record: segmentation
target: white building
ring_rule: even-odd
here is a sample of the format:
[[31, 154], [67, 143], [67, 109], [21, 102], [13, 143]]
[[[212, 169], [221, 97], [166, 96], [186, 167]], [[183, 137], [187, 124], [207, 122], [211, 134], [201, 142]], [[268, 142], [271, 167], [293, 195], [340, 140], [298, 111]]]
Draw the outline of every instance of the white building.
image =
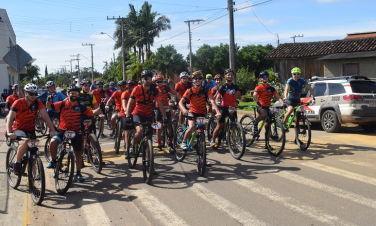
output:
[[8, 88], [15, 83], [19, 83], [17, 81], [17, 72], [12, 68], [4, 61], [3, 62], [3, 57], [9, 52], [10, 48], [16, 45], [16, 36], [8, 16], [6, 10], [0, 8], [0, 82], [0, 92], [2, 93], [4, 88]]

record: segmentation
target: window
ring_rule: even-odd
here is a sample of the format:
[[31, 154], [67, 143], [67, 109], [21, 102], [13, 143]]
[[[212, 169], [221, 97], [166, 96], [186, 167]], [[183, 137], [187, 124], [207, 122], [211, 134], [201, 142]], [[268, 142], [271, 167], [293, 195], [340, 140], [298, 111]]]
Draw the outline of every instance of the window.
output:
[[353, 92], [356, 93], [376, 93], [376, 83], [371, 81], [352, 81], [354, 82], [350, 82], [351, 87]]
[[359, 70], [360, 72], [359, 63], [345, 63], [347, 64], [343, 64], [343, 76], [354, 75], [360, 75]]
[[336, 83], [329, 83], [328, 85], [329, 91], [329, 95], [333, 95], [342, 94], [346, 93], [346, 92], [342, 84]]
[[314, 92], [314, 96], [317, 97], [321, 96], [325, 96], [326, 92], [326, 83], [315, 83], [313, 88]]

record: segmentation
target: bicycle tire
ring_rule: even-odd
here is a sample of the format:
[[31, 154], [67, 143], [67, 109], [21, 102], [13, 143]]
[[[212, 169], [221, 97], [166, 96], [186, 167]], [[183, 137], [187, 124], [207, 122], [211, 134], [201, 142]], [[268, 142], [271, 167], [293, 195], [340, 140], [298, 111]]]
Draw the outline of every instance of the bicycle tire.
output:
[[21, 181], [21, 174], [17, 176], [17, 175], [14, 174], [14, 167], [13, 165], [16, 159], [17, 150], [18, 149], [13, 146], [12, 146], [8, 149], [6, 157], [6, 170], [8, 183], [12, 188], [16, 189], [19, 185]]
[[5, 132], [6, 144], [9, 148], [11, 145], [11, 140], [8, 135], [6, 131]]
[[75, 165], [73, 153], [67, 149], [63, 150], [54, 170], [55, 174], [54, 173], [55, 181], [55, 187], [57, 191], [60, 195], [62, 195], [66, 193], [70, 187], [72, 183], [74, 174], [74, 169]]
[[296, 136], [295, 135], [295, 140], [299, 148], [303, 151], [307, 150], [310, 145], [311, 141], [311, 129], [309, 121], [306, 116], [302, 115], [304, 116], [298, 116], [295, 130]]
[[186, 153], [184, 151], [180, 146], [183, 141], [184, 134], [182, 134], [184, 131], [184, 129], [182, 125], [179, 125], [176, 130], [175, 134], [176, 140], [174, 143], [174, 151], [175, 159], [180, 162], [184, 160], [186, 156]]
[[216, 120], [216, 119], [212, 117], [210, 118], [209, 119], [206, 130], [207, 130], [207, 138], [209, 142], [210, 142], [213, 136], [213, 133], [217, 125]]
[[245, 135], [246, 146], [249, 147], [253, 144], [256, 138], [254, 136], [254, 124], [255, 120], [252, 115], [246, 114], [244, 115], [243, 115], [240, 121], [241, 126], [242, 125]]
[[98, 117], [96, 121], [97, 125], [97, 131], [96, 129], [97, 134], [96, 135], [97, 139], [99, 139], [101, 134], [103, 133], [101, 123], [102, 125], [102, 120], [104, 120], [100, 117]]
[[[265, 138], [268, 152], [273, 156], [278, 156], [283, 152], [286, 140], [285, 133], [282, 123], [279, 121], [272, 121], [268, 119], [267, 133], [265, 134], [268, 134]], [[276, 146], [279, 144], [280, 145], [277, 149]]]
[[[36, 205], [40, 205], [44, 198], [45, 194], [45, 175], [43, 165], [41, 160], [39, 156], [35, 155], [33, 155], [30, 160], [29, 158], [28, 171], [29, 191], [31, 197], [33, 201]], [[36, 185], [39, 180], [40, 189], [37, 189], [35, 185]]]
[[50, 142], [52, 138], [49, 135], [45, 143], [44, 148], [44, 156], [47, 162], [49, 163], [51, 160], [51, 154], [49, 149], [50, 145]]
[[166, 141], [167, 131], [166, 131], [167, 129], [167, 125], [163, 125], [161, 129], [161, 146], [163, 149], [166, 145]]
[[132, 158], [130, 155], [130, 152], [131, 142], [135, 133], [135, 130], [131, 130], [128, 135], [127, 144], [128, 142], [127, 149], [127, 156], [128, 166], [133, 169], [135, 168], [139, 155], [138, 147], [139, 146], [135, 145], [133, 152], [134, 150], [134, 154]]
[[206, 168], [206, 148], [205, 137], [204, 133], [200, 133], [199, 137], [198, 135], [197, 138], [197, 167], [198, 173], [200, 176], [204, 176]]
[[40, 122], [41, 128], [40, 133], [43, 135], [45, 135], [47, 131], [47, 122], [42, 118], [40, 118]]
[[[154, 155], [152, 143], [150, 139], [148, 139], [143, 141], [142, 160], [143, 175], [144, 181], [145, 183], [150, 184], [152, 180], [152, 178], [154, 171]], [[146, 159], [146, 152], [150, 153], [149, 154], [149, 160]]]
[[[176, 127], [175, 123], [170, 123], [170, 129], [171, 133], [172, 143], [173, 145], [176, 141], [176, 137], [175, 135]], [[170, 149], [170, 145], [168, 149], [169, 150], [170, 154], [174, 154], [174, 149], [172, 144], [172, 146]]]
[[90, 134], [89, 137], [90, 146], [90, 150], [88, 150], [88, 157], [93, 168], [96, 173], [100, 174], [103, 166], [103, 162], [101, 148], [97, 138], [96, 138], [95, 134]]
[[122, 130], [120, 120], [119, 120], [116, 125], [115, 138], [115, 154], [119, 154], [120, 150], [120, 145], [122, 138]]
[[[230, 123], [230, 124], [227, 131], [227, 143], [229, 148], [230, 154], [231, 152], [232, 157], [238, 160], [244, 155], [245, 151], [245, 134], [243, 128], [239, 122], [232, 122], [234, 123]], [[233, 146], [233, 144], [230, 139], [235, 138], [234, 135], [236, 135], [235, 144], [235, 146]], [[235, 125], [236, 129], [236, 134], [232, 133], [231, 130]]]

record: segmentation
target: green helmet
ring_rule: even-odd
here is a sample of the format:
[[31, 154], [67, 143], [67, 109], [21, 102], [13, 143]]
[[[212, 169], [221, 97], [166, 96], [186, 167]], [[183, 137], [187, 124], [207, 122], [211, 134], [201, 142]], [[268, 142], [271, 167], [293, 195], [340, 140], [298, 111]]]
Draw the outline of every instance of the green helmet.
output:
[[291, 74], [297, 74], [297, 73], [301, 74], [301, 69], [297, 67], [295, 67], [291, 70]]
[[207, 74], [206, 77], [206, 79], [213, 79], [213, 78], [212, 74]]
[[109, 84], [107, 82], [105, 85], [104, 83], [104, 88], [108, 88], [109, 86]]

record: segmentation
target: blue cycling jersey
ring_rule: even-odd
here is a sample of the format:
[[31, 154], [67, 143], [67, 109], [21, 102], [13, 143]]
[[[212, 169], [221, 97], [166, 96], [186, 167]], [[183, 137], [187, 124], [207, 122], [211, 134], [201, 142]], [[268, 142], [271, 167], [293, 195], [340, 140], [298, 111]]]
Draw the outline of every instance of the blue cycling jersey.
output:
[[300, 95], [302, 91], [302, 89], [309, 83], [303, 78], [299, 78], [298, 81], [296, 81], [292, 78], [291, 78], [286, 82], [286, 86], [289, 86], [289, 94], [288, 99], [296, 100], [300, 100]]
[[[55, 90], [54, 93], [56, 94], [54, 98], [52, 99], [52, 103], [55, 103], [59, 101], [63, 101], [66, 97], [65, 95], [60, 92]], [[40, 100], [44, 103], [47, 102], [47, 99], [50, 94], [47, 90], [46, 92], [36, 98]], [[55, 110], [49, 109], [47, 109], [47, 112], [55, 112]]]

